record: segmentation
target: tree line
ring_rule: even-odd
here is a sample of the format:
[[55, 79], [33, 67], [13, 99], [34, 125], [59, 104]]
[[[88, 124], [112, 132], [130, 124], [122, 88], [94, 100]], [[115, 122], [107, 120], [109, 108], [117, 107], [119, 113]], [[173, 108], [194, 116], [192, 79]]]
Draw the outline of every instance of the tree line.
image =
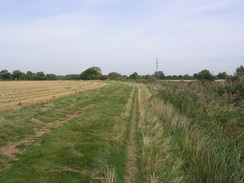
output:
[[46, 74], [43, 72], [36, 72], [36, 73], [29, 71], [25, 73], [19, 70], [16, 70], [11, 73], [6, 70], [4, 70], [0, 71], [0, 80], [55, 80], [59, 79], [68, 80], [197, 80], [205, 80], [212, 81], [218, 79], [232, 80], [236, 80], [238, 79], [243, 80], [244, 78], [244, 67], [242, 66], [241, 66], [237, 68], [234, 76], [230, 75], [229, 75], [225, 72], [221, 72], [217, 75], [212, 75], [209, 70], [203, 70], [198, 73], [193, 74], [192, 76], [187, 74], [185, 75], [174, 75], [164, 76], [166, 75], [162, 71], [158, 71], [151, 75], [140, 75], [136, 72], [133, 73], [128, 76], [115, 72], [111, 72], [107, 75], [103, 75], [101, 69], [98, 67], [94, 66], [94, 67], [89, 68], [84, 71], [80, 74], [71, 74], [64, 76], [58, 76], [54, 74]]
[[57, 76], [54, 74], [45, 74], [45, 73], [41, 71], [42, 72], [36, 72], [36, 73], [29, 71], [25, 73], [19, 70], [16, 70], [11, 73], [7, 70], [4, 70], [0, 71], [0, 80], [57, 80]]

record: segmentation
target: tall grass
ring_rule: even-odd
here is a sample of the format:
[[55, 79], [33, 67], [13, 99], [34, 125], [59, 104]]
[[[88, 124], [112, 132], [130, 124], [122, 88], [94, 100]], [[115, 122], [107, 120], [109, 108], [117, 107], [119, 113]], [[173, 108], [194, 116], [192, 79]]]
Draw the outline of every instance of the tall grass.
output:
[[[172, 138], [176, 148], [174, 153], [183, 158], [183, 168], [185, 176], [187, 176], [188, 182], [243, 182], [243, 153], [240, 143], [233, 142], [232, 135], [225, 135], [228, 128], [223, 126], [220, 119], [231, 120], [235, 120], [240, 119], [240, 115], [237, 111], [234, 116], [238, 119], [233, 119], [233, 115], [227, 112], [233, 111], [233, 105], [230, 104], [223, 99], [218, 100], [218, 97], [212, 95], [207, 91], [212, 88], [206, 88], [207, 86], [194, 83], [164, 83], [159, 89], [158, 87], [159, 93], [155, 95], [154, 101], [155, 99], [154, 105], [159, 103], [156, 111], [159, 116], [161, 111], [161, 120], [165, 125], [165, 130]], [[171, 104], [160, 101], [162, 99], [173, 104]], [[221, 110], [225, 110], [224, 114]], [[180, 111], [183, 114], [179, 114]]]
[[[238, 91], [235, 91], [235, 94], [231, 93], [230, 89], [219, 92], [220, 88], [229, 88], [230, 84], [226, 85], [219, 83], [202, 83], [194, 82], [188, 83], [184, 82], [178, 83], [166, 83], [165, 81], [162, 85], [158, 96], [167, 102], [171, 103], [183, 114], [192, 119], [192, 123], [197, 126], [212, 133], [213, 138], [216, 136], [223, 138], [227, 138], [240, 147], [244, 147], [244, 122], [243, 118], [244, 112], [243, 110], [244, 106], [243, 98], [241, 93], [237, 96]], [[239, 101], [235, 99], [239, 97]]]
[[174, 152], [174, 148], [172, 142], [172, 138], [170, 137], [165, 129], [165, 125], [160, 122], [160, 115], [156, 114], [156, 110], [165, 110], [162, 108], [156, 108], [159, 107], [155, 105], [155, 101], [150, 101], [151, 95], [150, 91], [144, 86], [140, 86], [139, 93], [139, 103], [141, 114], [141, 118], [138, 124], [139, 140], [139, 151], [138, 155], [139, 163], [139, 178], [141, 182], [159, 183], [160, 182], [184, 182], [185, 178], [182, 173], [182, 169], [183, 161], [179, 156], [175, 156]]

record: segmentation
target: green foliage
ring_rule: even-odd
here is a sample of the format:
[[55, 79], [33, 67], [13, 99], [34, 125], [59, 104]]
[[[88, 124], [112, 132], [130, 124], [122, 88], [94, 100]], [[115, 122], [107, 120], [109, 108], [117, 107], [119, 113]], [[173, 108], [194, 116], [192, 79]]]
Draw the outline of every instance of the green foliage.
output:
[[197, 76], [198, 81], [199, 80], [202, 80], [213, 81], [214, 79], [213, 75], [210, 73], [211, 72], [207, 70], [203, 70], [199, 72]]
[[154, 75], [148, 75], [150, 74], [143, 76], [142, 78], [146, 80], [154, 81], [156, 78], [155, 79]]
[[57, 80], [57, 76], [54, 74], [46, 74], [46, 80]]
[[129, 79], [135, 80], [140, 78], [139, 77], [139, 76], [137, 72], [132, 73], [129, 77]]
[[26, 71], [28, 72], [22, 76], [22, 79], [27, 80], [33, 80], [35, 75], [36, 74], [30, 71]]
[[229, 77], [227, 73], [225, 72], [221, 72], [223, 73], [220, 73], [216, 76], [220, 79], [228, 79]]
[[244, 129], [243, 112], [243, 83], [228, 84], [224, 85], [221, 83], [200, 83], [192, 82], [190, 83], [164, 83], [164, 88], [160, 95], [167, 101], [171, 103], [182, 113], [188, 117], [193, 119], [193, 122], [202, 127], [211, 131], [216, 131], [211, 135], [218, 136], [223, 136], [223, 135], [234, 143], [241, 145], [242, 143], [244, 146], [243, 137], [239, 137]]
[[46, 76], [45, 76], [44, 72], [37, 72], [33, 78], [35, 80], [46, 80]]
[[100, 79], [101, 80], [108, 80], [110, 78], [106, 75], [102, 75]]
[[156, 79], [163, 80], [165, 77], [164, 73], [161, 71], [157, 71], [159, 72], [155, 72], [154, 75], [154, 76]]
[[[243, 132], [244, 128], [243, 113], [243, 101], [241, 99], [233, 104], [229, 99], [227, 91], [222, 91], [221, 97], [217, 91], [216, 93], [216, 88], [223, 86], [223, 83], [188, 82], [178, 82], [172, 83], [166, 82], [162, 84], [161, 90], [156, 96], [162, 99], [177, 110], [175, 111], [169, 110], [169, 116], [162, 117], [163, 123], [166, 123], [165, 127], [171, 135], [174, 140], [177, 153], [178, 150], [178, 155], [184, 158], [184, 169], [189, 177], [188, 182], [241, 182], [243, 175], [243, 166], [244, 141]], [[177, 117], [170, 122], [170, 117], [177, 116], [177, 111], [181, 113], [183, 117]], [[162, 113], [167, 113], [163, 109]]]
[[63, 77], [65, 78], [62, 79], [73, 80], [79, 80], [80, 78], [80, 74], [69, 74]]
[[241, 65], [241, 66], [236, 69], [235, 77], [239, 80], [244, 80], [244, 66]]
[[14, 80], [18, 80], [21, 79], [24, 74], [24, 73], [19, 70], [16, 70], [12, 72], [12, 77]]
[[101, 78], [102, 74], [101, 69], [98, 67], [92, 67], [90, 68], [89, 68], [83, 72], [81, 73], [80, 78], [83, 80], [99, 80]]
[[114, 80], [115, 80], [119, 78], [123, 76], [122, 75], [116, 72], [112, 72], [108, 74], [109, 79]]
[[10, 73], [6, 70], [2, 70], [0, 73], [0, 79], [5, 80], [10, 80], [12, 78], [11, 73]]

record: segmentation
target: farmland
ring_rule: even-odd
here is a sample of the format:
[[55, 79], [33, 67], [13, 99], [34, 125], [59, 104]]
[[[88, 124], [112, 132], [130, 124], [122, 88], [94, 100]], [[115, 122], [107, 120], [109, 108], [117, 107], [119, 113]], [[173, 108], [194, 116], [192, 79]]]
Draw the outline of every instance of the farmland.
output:
[[38, 81], [13, 81], [11, 82], [0, 82], [0, 89], [1, 87], [0, 96], [1, 96], [0, 101], [1, 106], [0, 107], [0, 113], [5, 111], [19, 109], [27, 106], [31, 106], [43, 102], [48, 101], [67, 96], [92, 89], [98, 88], [104, 86], [104, 83], [94, 82], [89, 82], [67, 81]]
[[216, 95], [216, 86], [208, 85], [192, 82], [122, 82], [88, 82], [74, 81], [14, 82], [0, 82], [1, 89], [0, 140], [0, 182], [150, 182], [243, 182], [243, 103], [239, 101], [234, 103], [223, 95]]

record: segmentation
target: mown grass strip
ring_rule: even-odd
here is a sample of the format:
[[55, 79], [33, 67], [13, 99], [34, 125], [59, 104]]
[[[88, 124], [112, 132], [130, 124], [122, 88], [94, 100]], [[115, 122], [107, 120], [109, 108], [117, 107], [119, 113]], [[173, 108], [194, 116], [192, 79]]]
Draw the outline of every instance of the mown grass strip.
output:
[[131, 92], [131, 93], [127, 103], [122, 114], [116, 119], [116, 122], [111, 133], [113, 133], [113, 139], [109, 140], [113, 143], [110, 143], [110, 147], [108, 148], [104, 151], [100, 151], [99, 155], [96, 161], [97, 166], [98, 168], [94, 170], [93, 176], [93, 180], [94, 182], [99, 181], [97, 182], [112, 183], [121, 183], [125, 181], [125, 176], [127, 172], [126, 170], [127, 154], [127, 146], [130, 133], [130, 129], [132, 118], [134, 104], [135, 98], [135, 86]]
[[[94, 103], [92, 108], [88, 109], [84, 115], [77, 116], [62, 126], [53, 129], [50, 134], [46, 134], [38, 140], [38, 143], [28, 148], [27, 152], [20, 156], [18, 161], [13, 162], [13, 166], [0, 172], [0, 182], [88, 182], [92, 180], [94, 171], [97, 167], [97, 159], [99, 152], [104, 152], [108, 151], [113, 143], [112, 139], [116, 136], [113, 130], [118, 120], [115, 120], [121, 115], [128, 100], [131, 87], [119, 84], [112, 84], [112, 85], [82, 94], [57, 100], [48, 104], [53, 104], [52, 108], [44, 111], [38, 112], [36, 110], [42, 106], [33, 107], [29, 112], [27, 108], [23, 111], [5, 115], [13, 119], [10, 120], [15, 120], [19, 117], [17, 113], [34, 113], [35, 118], [44, 122], [44, 123], [48, 123], [54, 120], [61, 119], [65, 116], [79, 109]], [[116, 159], [117, 155], [115, 150], [110, 156], [112, 160]], [[122, 160], [117, 162], [123, 162], [123, 157]]]

